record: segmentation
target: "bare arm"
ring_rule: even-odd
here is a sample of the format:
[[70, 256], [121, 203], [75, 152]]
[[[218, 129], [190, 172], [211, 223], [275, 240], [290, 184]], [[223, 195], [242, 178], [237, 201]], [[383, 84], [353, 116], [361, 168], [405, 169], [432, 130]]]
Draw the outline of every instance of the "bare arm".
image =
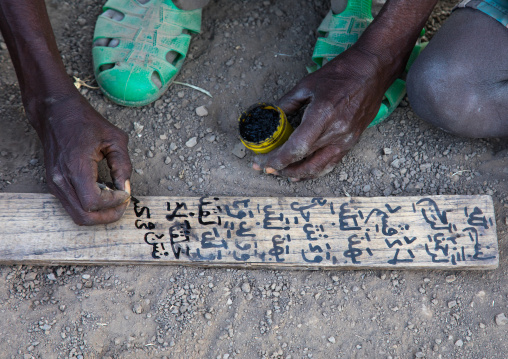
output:
[[279, 105], [285, 112], [292, 114], [307, 105], [301, 124], [286, 143], [278, 149], [266, 155], [257, 157], [253, 166], [257, 170], [264, 169], [268, 173], [286, 176], [296, 180], [314, 178], [330, 172], [350, 149], [356, 144], [360, 136], [377, 114], [384, 93], [395, 79], [401, 74], [417, 39], [437, 0], [388, 0], [379, 14], [356, 43], [348, 50], [338, 56], [314, 73], [307, 76], [279, 101]]
[[[129, 197], [131, 165], [127, 150], [127, 135], [107, 121], [89, 105], [77, 90], [67, 75], [58, 50], [43, 0], [0, 0], [0, 29], [7, 45], [17, 74], [23, 101], [29, 121], [36, 130], [44, 148], [47, 182], [51, 193], [58, 197], [76, 223], [88, 225], [117, 221], [124, 213]], [[98, 188], [97, 182], [97, 163], [104, 158], [107, 160], [115, 186], [120, 190], [112, 191]]]

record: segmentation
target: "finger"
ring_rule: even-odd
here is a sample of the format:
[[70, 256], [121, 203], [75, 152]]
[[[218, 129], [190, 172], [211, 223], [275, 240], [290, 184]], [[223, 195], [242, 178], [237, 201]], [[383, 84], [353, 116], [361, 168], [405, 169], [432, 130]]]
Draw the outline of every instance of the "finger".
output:
[[[291, 135], [286, 143], [275, 150], [265, 155], [259, 155], [254, 158], [254, 163], [260, 167], [265, 168], [265, 172], [276, 174], [276, 172], [306, 157], [318, 149], [317, 144], [318, 140], [322, 135], [324, 131], [323, 124], [327, 121], [323, 121], [324, 117], [319, 122], [313, 118], [317, 115], [314, 113], [312, 103], [306, 110], [302, 119], [302, 123], [295, 130]], [[326, 116], [321, 111], [318, 116]]]
[[[67, 198], [74, 189], [76, 195], [79, 200], [81, 209], [86, 212], [94, 212], [110, 208], [114, 208], [125, 202], [130, 198], [130, 194], [122, 190], [112, 190], [106, 187], [106, 188], [101, 189], [97, 183], [97, 163], [93, 160], [81, 160], [77, 172], [73, 173], [70, 182], [72, 188], [67, 188]], [[125, 188], [125, 183], [121, 186]]]
[[128, 202], [125, 202], [120, 205], [113, 208], [109, 208], [98, 211], [90, 212], [86, 212], [80, 209], [76, 209], [71, 206], [70, 210], [64, 206], [71, 216], [76, 224], [81, 225], [89, 226], [93, 225], [106, 224], [115, 222], [121, 219], [128, 205]]
[[317, 151], [305, 159], [299, 162], [287, 167], [279, 172], [279, 175], [288, 177], [293, 181], [295, 181], [320, 177], [332, 171], [335, 167], [342, 159], [347, 152], [348, 151], [342, 151], [335, 146], [328, 146]]
[[93, 212], [86, 212], [81, 207], [81, 203], [76, 194], [72, 189], [72, 186], [66, 182], [63, 176], [57, 175], [52, 178], [52, 182], [48, 181], [50, 192], [58, 198], [75, 223], [79, 225], [90, 225], [111, 223], [120, 219], [128, 206], [128, 202], [125, 202], [115, 207]]
[[[111, 172], [111, 176], [117, 189], [126, 190], [125, 185], [126, 181], [130, 179], [132, 169], [132, 165], [128, 154], [127, 147], [128, 138], [126, 134], [122, 132], [122, 138], [114, 142], [110, 145], [102, 149], [102, 151], [106, 159]], [[130, 187], [128, 192], [130, 193]]]
[[300, 109], [311, 101], [311, 94], [300, 82], [280, 99], [277, 101], [276, 105], [282, 109], [286, 114], [291, 115], [296, 113]]
[[[297, 111], [310, 102], [311, 98], [311, 94], [303, 84], [302, 86], [302, 81], [294, 87], [280, 99], [277, 101], [276, 105], [282, 109], [285, 114], [290, 115], [295, 114]], [[265, 170], [266, 173], [276, 173], [276, 170], [272, 168], [268, 168], [268, 171], [266, 171], [264, 163], [268, 160], [267, 156], [260, 155], [254, 158], [253, 169], [258, 171]], [[290, 141], [293, 139], [297, 141], [298, 133], [302, 131], [297, 128], [291, 136]], [[271, 155], [276, 155], [273, 151]], [[301, 127], [302, 125], [298, 126]]]

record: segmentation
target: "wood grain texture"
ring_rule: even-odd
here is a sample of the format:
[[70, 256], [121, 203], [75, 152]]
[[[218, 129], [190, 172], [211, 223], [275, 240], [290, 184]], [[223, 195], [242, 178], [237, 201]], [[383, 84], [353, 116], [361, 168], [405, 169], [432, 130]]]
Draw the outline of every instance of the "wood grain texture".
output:
[[337, 198], [205, 197], [201, 198], [166, 197], [139, 197], [139, 203], [131, 203], [124, 217], [114, 224], [85, 227], [75, 225], [56, 199], [49, 194], [18, 194], [0, 193], [0, 223], [1, 233], [0, 264], [25, 263], [44, 265], [75, 264], [149, 264], [263, 268], [325, 269], [492, 269], [498, 266], [498, 247], [493, 203], [490, 196], [439, 196], [417, 197]]

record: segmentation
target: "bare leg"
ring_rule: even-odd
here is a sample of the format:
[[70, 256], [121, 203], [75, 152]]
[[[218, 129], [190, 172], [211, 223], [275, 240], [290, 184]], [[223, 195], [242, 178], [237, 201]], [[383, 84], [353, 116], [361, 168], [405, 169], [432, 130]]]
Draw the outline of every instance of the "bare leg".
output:
[[415, 112], [426, 121], [444, 130], [461, 136], [477, 138], [508, 136], [508, 30], [493, 18], [477, 10], [465, 8], [454, 12], [412, 66], [407, 79], [407, 88], [410, 101]]

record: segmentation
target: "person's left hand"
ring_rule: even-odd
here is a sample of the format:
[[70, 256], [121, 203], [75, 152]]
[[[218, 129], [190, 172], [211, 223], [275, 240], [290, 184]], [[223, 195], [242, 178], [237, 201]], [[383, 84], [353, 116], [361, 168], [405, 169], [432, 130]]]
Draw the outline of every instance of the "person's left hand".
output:
[[317, 71], [303, 78], [291, 91], [281, 98], [277, 105], [290, 116], [307, 105], [300, 126], [298, 126], [285, 144], [268, 154], [257, 156], [254, 160], [253, 168], [271, 174], [289, 177], [293, 181], [316, 178], [330, 172], [358, 141], [360, 136], [377, 114], [385, 91], [389, 84], [379, 76], [379, 69], [374, 65], [376, 61], [368, 54], [352, 48], [342, 54]]

